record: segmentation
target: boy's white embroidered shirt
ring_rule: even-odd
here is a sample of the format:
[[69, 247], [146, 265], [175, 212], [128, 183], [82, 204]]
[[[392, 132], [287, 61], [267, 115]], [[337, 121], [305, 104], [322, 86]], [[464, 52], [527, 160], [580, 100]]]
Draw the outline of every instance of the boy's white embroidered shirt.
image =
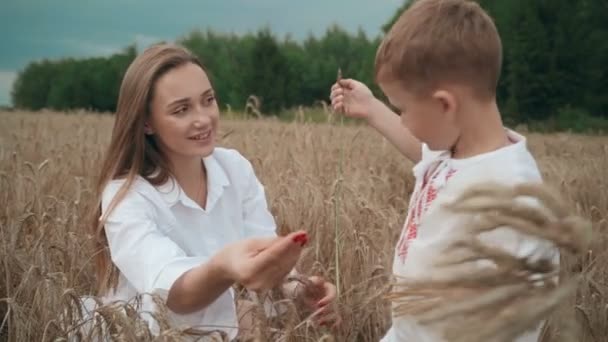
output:
[[[433, 263], [438, 256], [437, 250], [456, 237], [463, 222], [463, 217], [447, 211], [440, 204], [452, 201], [472, 184], [479, 182], [495, 181], [505, 184], [514, 184], [524, 182], [542, 182], [542, 177], [534, 159], [528, 150], [526, 138], [512, 131], [507, 131], [512, 144], [495, 151], [464, 159], [452, 159], [448, 152], [431, 151], [423, 144], [422, 160], [413, 168], [416, 183], [409, 205], [408, 214], [400, 238], [395, 248], [393, 264], [393, 274], [397, 277], [417, 278], [427, 276], [433, 271]], [[481, 236], [485, 241], [516, 255], [530, 255], [550, 257], [558, 264], [559, 254], [551, 243], [530, 238], [505, 227]], [[435, 336], [405, 317], [394, 317], [392, 326], [383, 339], [384, 342], [403, 341], [441, 341]], [[516, 342], [536, 341], [538, 331], [521, 337]]]

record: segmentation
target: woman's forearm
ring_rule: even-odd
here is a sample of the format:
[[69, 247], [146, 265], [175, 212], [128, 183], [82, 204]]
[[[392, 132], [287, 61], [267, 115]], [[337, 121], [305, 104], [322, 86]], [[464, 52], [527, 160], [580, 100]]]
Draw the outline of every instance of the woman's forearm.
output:
[[216, 259], [212, 258], [209, 262], [196, 267], [185, 273], [175, 281], [170, 290], [167, 301], [167, 306], [174, 312], [178, 314], [188, 314], [203, 309], [212, 303], [234, 284], [233, 280], [228, 278], [227, 274]]

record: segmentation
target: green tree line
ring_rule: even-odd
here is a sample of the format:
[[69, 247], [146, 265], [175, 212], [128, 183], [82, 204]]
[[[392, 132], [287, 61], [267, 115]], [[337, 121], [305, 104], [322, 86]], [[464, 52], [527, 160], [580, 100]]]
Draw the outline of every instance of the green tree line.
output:
[[[498, 99], [508, 123], [553, 122], [555, 127], [573, 128], [603, 125], [608, 118], [608, 96], [603, 93], [608, 86], [608, 20], [608, 3], [604, 0], [478, 0], [495, 20], [503, 41], [504, 53], [503, 69], [498, 91]], [[200, 57], [208, 69], [222, 105], [227, 105], [236, 110], [243, 109], [248, 95], [256, 95], [261, 101], [261, 112], [267, 114], [275, 114], [299, 105], [309, 106], [328, 98], [329, 88], [335, 79], [337, 69], [341, 68], [345, 76], [355, 78], [367, 83], [378, 96], [382, 95], [373, 80], [373, 66], [376, 49], [382, 37], [369, 37], [362, 31], [352, 34], [335, 25], [319, 37], [310, 36], [301, 42], [289, 38], [279, 39], [266, 28], [246, 35], [224, 34], [212, 31], [194, 31], [178, 40]], [[138, 52], [133, 45], [110, 57], [33, 62], [20, 72], [13, 88], [12, 95], [14, 107], [34, 109], [49, 108], [60, 110], [83, 108], [101, 111], [114, 111], [122, 74]], [[382, 28], [385, 33], [401, 12], [410, 5], [408, 0]]]
[[[263, 113], [274, 113], [299, 105], [314, 105], [318, 100], [328, 99], [330, 86], [335, 80], [337, 70], [340, 66], [345, 74], [371, 84], [375, 50], [379, 43], [379, 38], [371, 39], [362, 31], [354, 35], [334, 25], [320, 38], [312, 36], [300, 42], [287, 38], [280, 40], [265, 27], [257, 32], [244, 35], [224, 34], [210, 30], [192, 32], [178, 41], [200, 57], [207, 68], [221, 103], [238, 110], [244, 108], [249, 95], [256, 95], [261, 101]], [[57, 110], [84, 108], [102, 111], [112, 111], [115, 107], [121, 78], [138, 51], [133, 45], [112, 56], [81, 59], [67, 59], [52, 61], [33, 62], [20, 72], [13, 87], [12, 97], [15, 107], [34, 109], [50, 108]]]

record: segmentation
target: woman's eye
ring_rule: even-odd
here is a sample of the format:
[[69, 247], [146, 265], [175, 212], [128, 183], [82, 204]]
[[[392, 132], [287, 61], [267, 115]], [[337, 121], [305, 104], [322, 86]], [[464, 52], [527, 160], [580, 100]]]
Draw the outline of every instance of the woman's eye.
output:
[[183, 105], [175, 109], [173, 113], [175, 114], [179, 114], [183, 113], [187, 110], [187, 106], [185, 105]]
[[215, 96], [210, 96], [206, 98], [205, 99], [204, 101], [206, 105], [208, 105], [212, 104], [215, 100]]

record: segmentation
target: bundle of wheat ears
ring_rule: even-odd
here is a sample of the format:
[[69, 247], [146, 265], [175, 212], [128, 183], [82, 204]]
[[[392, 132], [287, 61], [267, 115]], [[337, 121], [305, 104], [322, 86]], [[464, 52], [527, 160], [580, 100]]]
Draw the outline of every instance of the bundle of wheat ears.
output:
[[[591, 224], [573, 213], [559, 195], [544, 185], [534, 184], [525, 184], [514, 186], [504, 186], [496, 184], [481, 184], [466, 190], [460, 197], [446, 205], [447, 210], [471, 218], [470, 223], [459, 228], [459, 237], [445, 244], [440, 256], [434, 263], [435, 271], [430, 273], [426, 279], [407, 280], [399, 279], [389, 297], [393, 302], [396, 314], [401, 317], [407, 317], [439, 334], [444, 340], [449, 342], [510, 341], [542, 324], [553, 310], [576, 291], [578, 281], [576, 277], [558, 280], [559, 267], [550, 256], [514, 255], [506, 250], [484, 242], [482, 234], [507, 227], [520, 234], [552, 244], [562, 252], [580, 253], [585, 251], [591, 238]], [[462, 266], [467, 264], [477, 265], [462, 272]]]

